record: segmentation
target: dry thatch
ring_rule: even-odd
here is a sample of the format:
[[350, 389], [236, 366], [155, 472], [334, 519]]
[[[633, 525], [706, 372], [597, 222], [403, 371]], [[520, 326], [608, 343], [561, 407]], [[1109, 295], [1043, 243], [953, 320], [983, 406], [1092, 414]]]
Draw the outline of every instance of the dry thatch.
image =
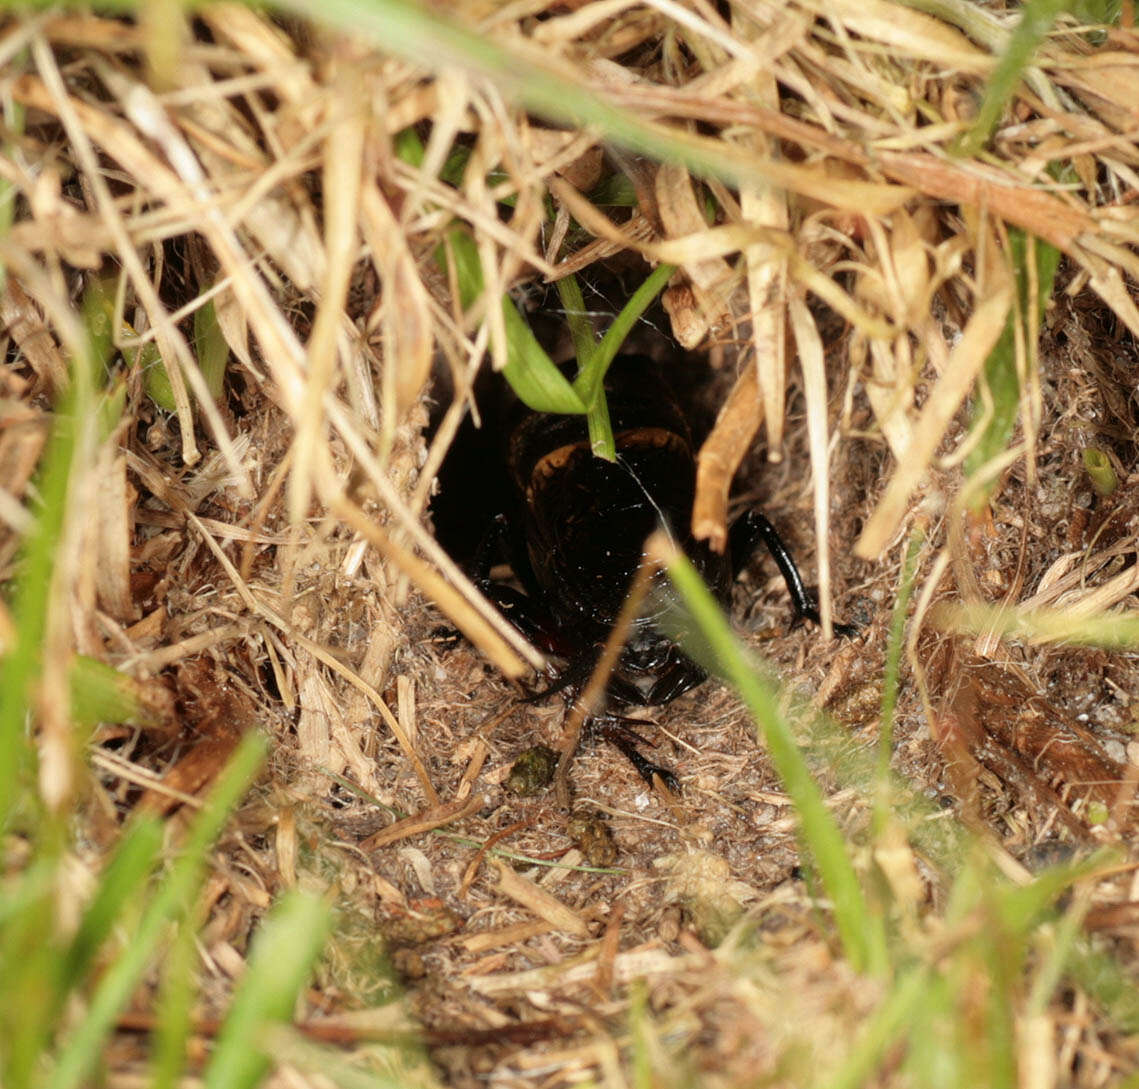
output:
[[[696, 533], [722, 544], [731, 501], [765, 504], [816, 568], [823, 613], [865, 623], [855, 644], [786, 629], [778, 581], [739, 589], [737, 619], [777, 662], [790, 691], [807, 692], [870, 744], [878, 725], [889, 617], [910, 532], [924, 532], [896, 732], [896, 769], [955, 804], [950, 815], [984, 831], [1009, 874], [1023, 876], [1044, 848], [1127, 841], [1136, 771], [1134, 654], [1000, 639], [998, 622], [937, 613], [938, 602], [1059, 608], [1072, 624], [1134, 599], [1136, 294], [1139, 277], [1139, 37], [1129, 24], [1088, 31], [1066, 16], [1045, 40], [977, 154], [958, 157], [1013, 34], [1016, 15], [963, 2], [679, 3], [672, 0], [483, 4], [468, 0], [441, 24], [401, 3], [360, 14], [362, 37], [220, 3], [185, 21], [159, 6], [136, 21], [76, 13], [10, 19], [1, 42], [9, 125], [0, 164], [13, 224], [0, 240], [5, 338], [0, 551], [11, 576], [54, 406], [69, 387], [94, 404], [79, 302], [98, 274], [110, 285], [118, 416], [80, 420], [38, 733], [41, 791], [52, 808], [77, 812], [76, 897], [137, 807], [168, 815], [171, 836], [248, 729], [273, 736], [271, 765], [216, 852], [203, 906], [201, 1039], [222, 1016], [256, 922], [281, 888], [318, 887], [338, 902], [339, 925], [299, 1020], [308, 1035], [413, 1082], [627, 1085], [630, 1046], [667, 1082], [805, 1084], [845, 1056], [881, 997], [838, 958], [796, 870], [795, 818], [736, 698], [711, 684], [652, 716], [683, 774], [683, 798], [654, 797], [612, 753], [590, 749], [572, 771], [578, 809], [605, 818], [617, 855], [594, 823], [574, 840], [554, 799], [520, 800], [502, 790], [514, 758], [536, 739], [560, 737], [561, 708], [517, 705], [510, 685], [542, 662], [433, 539], [427, 510], [437, 472], [471, 404], [476, 371], [506, 363], [507, 339], [497, 298], [576, 274], [588, 285], [678, 265], [656, 319], [679, 346], [708, 355], [716, 421], [700, 454]], [[1029, 1085], [1097, 1085], [1135, 1067], [1136, 1052], [1075, 992], [1030, 1023], [1046, 1065]], [[115, 665], [158, 708], [144, 728], [105, 724], [87, 747], [94, 774], [80, 773], [63, 672], [75, 652]], [[961, 468], [978, 439], [966, 405], [1012, 314], [1020, 425], [1013, 445], [977, 470], [990, 492], [979, 506]], [[1133, 963], [1135, 891], [1128, 862], [1089, 893], [1089, 919]], [[1038, 321], [1034, 272], [1022, 299], [1010, 255], [1010, 227], [1062, 252], [1057, 297]], [[456, 221], [470, 226], [482, 264], [485, 298], [466, 313], [439, 244]], [[144, 988], [107, 1057], [111, 1085], [137, 1084], [154, 995]], [[904, 843], [885, 870], [916, 919], [937, 903], [936, 883]], [[220, 398], [199, 367], [193, 315], [210, 300], [230, 357]], [[864, 799], [835, 779], [828, 807], [852, 833], [866, 825]], [[1082, 462], [1093, 447], [1115, 467], [1117, 488], [1097, 499]], [[290, 1084], [317, 1085], [298, 1036], [279, 1047]], [[423, 1028], [436, 1068], [391, 1046], [414, 1023]], [[591, 201], [603, 178], [632, 186], [631, 207]], [[408, 991], [393, 1004], [380, 963], [385, 949]], [[152, 343], [166, 366], [170, 412], [155, 391]], [[473, 644], [445, 650], [432, 633], [453, 623]], [[493, 846], [533, 861], [527, 869], [489, 855]]]

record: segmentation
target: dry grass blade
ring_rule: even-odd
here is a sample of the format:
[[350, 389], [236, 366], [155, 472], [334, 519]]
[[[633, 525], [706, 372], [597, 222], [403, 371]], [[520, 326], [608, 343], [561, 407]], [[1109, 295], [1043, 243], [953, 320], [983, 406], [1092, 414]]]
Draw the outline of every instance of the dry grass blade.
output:
[[[714, 256], [682, 263], [682, 269], [689, 283], [684, 294], [693, 296], [690, 304], [686, 302], [682, 311], [674, 296], [666, 293], [663, 303], [670, 316], [674, 336], [681, 347], [689, 349], [696, 347], [711, 335], [715, 336], [725, 323], [725, 307], [733, 286], [734, 274], [730, 265], [721, 257]], [[666, 238], [675, 239], [702, 233], [707, 226], [697, 202], [691, 179], [686, 169], [680, 166], [665, 165], [656, 173], [655, 188], [656, 209]]]
[[906, 459], [896, 470], [875, 512], [863, 531], [856, 546], [857, 553], [867, 558], [878, 555], [895, 533], [903, 517], [911, 495], [925, 472], [952, 419], [971, 390], [975, 379], [1002, 331], [1012, 302], [1012, 287], [1006, 270], [995, 261], [990, 267], [986, 296], [979, 301], [949, 358], [944, 372], [935, 385], [915, 425], [913, 439], [905, 453]]
[[748, 450], [762, 420], [756, 413], [759, 391], [757, 366], [745, 365], [720, 411], [714, 429], [699, 451], [697, 466], [696, 495], [693, 508], [692, 533], [697, 540], [707, 540], [713, 549], [723, 553], [728, 539], [728, 502], [733, 477]]
[[498, 884], [503, 893], [537, 915], [556, 929], [580, 938], [589, 937], [589, 929], [586, 923], [580, 916], [547, 892], [515, 871], [508, 864], [496, 861], [495, 865], [498, 875]]
[[0, 298], [0, 315], [8, 332], [38, 376], [57, 390], [65, 389], [68, 383], [67, 367], [49, 330], [17, 280], [9, 278], [5, 284], [3, 294]]
[[417, 836], [471, 816], [486, 804], [486, 799], [478, 794], [471, 797], [442, 805], [437, 804], [433, 809], [396, 822], [362, 841], [358, 846], [365, 852], [375, 851], [406, 838]]
[[[754, 346], [758, 380], [762, 398], [762, 417], [766, 422], [770, 457], [774, 460], [781, 456], [784, 419], [784, 405], [787, 375], [784, 308], [787, 270], [785, 257], [769, 247], [758, 245], [745, 250], [752, 342]], [[786, 196], [777, 188], [754, 183], [740, 183], [740, 212], [746, 220], [781, 230], [789, 228], [789, 210]], [[778, 105], [778, 89], [774, 77], [757, 76], [757, 100], [766, 108]], [[778, 150], [765, 134], [756, 132], [751, 137], [760, 153], [773, 154]]]
[[324, 399], [336, 374], [335, 359], [344, 308], [358, 248], [357, 233], [366, 122], [355, 106], [362, 89], [358, 78], [350, 72], [340, 76], [336, 91], [329, 104], [336, 120], [328, 132], [324, 164], [323, 181], [326, 194], [324, 281], [321, 287], [321, 298], [307, 349], [304, 409], [297, 423], [294, 471], [289, 478], [289, 504], [293, 522], [298, 520], [308, 508], [313, 488], [311, 473], [323, 455]]
[[828, 419], [826, 389], [824, 349], [816, 327], [804, 302], [793, 296], [788, 302], [790, 322], [802, 370], [807, 412], [809, 449], [815, 498], [815, 536], [819, 544], [818, 551], [819, 609], [824, 637], [832, 637], [832, 621], [830, 549]]
[[393, 540], [354, 506], [346, 501], [341, 501], [334, 507], [346, 523], [352, 526], [384, 555], [390, 559], [429, 596], [472, 642], [508, 677], [520, 678], [528, 672], [528, 667], [474, 609], [463, 596], [452, 588], [426, 564]]

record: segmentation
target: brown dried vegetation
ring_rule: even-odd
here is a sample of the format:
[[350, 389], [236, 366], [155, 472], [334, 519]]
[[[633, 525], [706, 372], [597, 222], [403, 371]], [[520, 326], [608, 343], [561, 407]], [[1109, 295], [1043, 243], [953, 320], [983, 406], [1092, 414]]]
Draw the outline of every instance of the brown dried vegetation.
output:
[[[895, 766], [983, 831], [1012, 874], [1032, 869], [1047, 850], [1113, 842], [1125, 850], [1134, 827], [1139, 671], [1134, 654], [939, 630], [930, 621], [939, 600], [1056, 607], [1087, 615], [1135, 607], [1139, 36], [1125, 23], [1094, 47], [1068, 23], [1047, 42], [981, 159], [956, 159], [946, 149], [967, 127], [1010, 25], [1009, 15], [969, 4], [968, 27], [893, 2], [456, 4], [456, 16], [520, 61], [568, 75], [597, 100], [630, 112], [641, 136], [604, 143], [593, 128], [552, 127], [470, 67], [428, 69], [363, 42], [224, 3], [177, 25], [176, 63], [155, 68], [162, 43], [147, 25], [87, 13], [8, 20], [1, 43], [4, 100], [26, 112], [0, 161], [14, 221], [0, 243], [6, 359], [0, 424], [0, 563], [7, 579], [34, 500], [33, 481], [70, 360], [82, 349], [76, 307], [95, 273], [116, 290], [116, 380], [125, 391], [112, 434], [92, 437], [63, 546], [63, 660], [78, 651], [167, 694], [178, 725], [136, 729], [109, 724], [85, 751], [92, 774], [79, 773], [73, 741], [47, 700], [39, 736], [42, 789], [82, 829], [77, 864], [96, 872], [118, 826], [136, 806], [167, 814], [173, 825], [211, 781], [243, 732], [273, 736], [273, 760], [213, 859], [203, 912], [203, 994], [196, 1024], [206, 1042], [223, 1013], [257, 920], [283, 887], [313, 886], [337, 900], [341, 923], [297, 1021], [313, 1037], [363, 1054], [420, 1025], [435, 1062], [400, 1071], [405, 1084], [625, 1085], [630, 1000], [652, 1011], [658, 1069], [715, 1086], [818, 1080], [851, 1045], [878, 998], [836, 955], [799, 878], [794, 816], [736, 697], [713, 682], [654, 712], [645, 728], [681, 774], [679, 799], [652, 795], [616, 753], [586, 745], [571, 770], [576, 811], [605, 821], [576, 826], [553, 796], [520, 797], [503, 790], [515, 757], [561, 736], [563, 708], [517, 703], [517, 687], [541, 657], [498, 617], [434, 540], [427, 512], [435, 475], [470, 404], [476, 370], [506, 361], [501, 314], [493, 304], [464, 313], [433, 254], [456, 219], [479, 243], [488, 300], [575, 272], [589, 285], [665, 260], [680, 267], [654, 320], [712, 361], [704, 395], [719, 415], [701, 452], [694, 526], [721, 543], [732, 505], [762, 504], [817, 577], [824, 613], [866, 626], [856, 643], [832, 643], [815, 630], [789, 630], [781, 583], [758, 563], [736, 591], [736, 628], [868, 745], [876, 737], [887, 629], [909, 533], [925, 532], [899, 706]], [[1014, 453], [992, 471], [997, 484], [980, 514], [962, 499], [967, 400], [1013, 304], [1008, 227], [1020, 227], [1064, 254], [1038, 348], [1019, 345], [1024, 381]], [[1077, 993], [1051, 1009], [1059, 1074], [1038, 1084], [1105, 1084], [1105, 1072], [1134, 1071], [1136, 1052]], [[1096, 888], [1088, 917], [1133, 965], [1137, 890], [1129, 863]], [[189, 335], [194, 311], [210, 296], [230, 354], [223, 395], [206, 390]], [[129, 1085], [145, 1053], [153, 994], [140, 993], [109, 1058], [113, 1084]], [[139, 368], [117, 356], [152, 339], [166, 362], [176, 411], [160, 410]], [[1098, 498], [1083, 469], [1083, 450], [1107, 450], [1121, 485]], [[626, 178], [637, 196], [632, 209], [590, 203], [599, 178]], [[864, 799], [835, 789], [829, 804], [852, 831], [866, 824]], [[665, 166], [621, 147], [675, 139], [677, 162]], [[381, 946], [406, 984], [407, 1004], [390, 1004]], [[413, 130], [425, 141], [417, 166], [396, 153], [399, 134]], [[440, 626], [455, 625], [476, 645], [435, 641]], [[1048, 164], [1065, 163], [1064, 184], [1052, 184]]]

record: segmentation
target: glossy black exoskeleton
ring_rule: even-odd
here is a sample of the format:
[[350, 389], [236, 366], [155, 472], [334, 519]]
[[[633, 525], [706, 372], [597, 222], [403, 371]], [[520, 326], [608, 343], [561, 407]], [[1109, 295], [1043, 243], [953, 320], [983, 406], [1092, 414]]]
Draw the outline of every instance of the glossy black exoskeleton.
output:
[[[727, 605], [733, 581], [761, 540], [768, 546], [788, 586], [797, 616], [819, 621], [817, 609], [791, 557], [769, 521], [755, 511], [744, 514], [731, 527], [727, 554], [718, 554], [691, 536], [690, 525], [696, 478], [695, 450], [685, 417], [655, 364], [646, 357], [627, 355], [615, 359], [606, 378], [606, 395], [618, 457], [614, 463], [592, 455], [584, 418], [542, 414], [520, 407], [508, 428], [508, 467], [518, 501], [515, 512], [498, 523], [507, 540], [508, 558], [522, 590], [489, 581], [486, 549], [483, 558], [483, 588], [517, 627], [549, 653], [565, 659], [568, 664], [541, 697], [562, 689], [580, 690], [591, 672], [641, 561], [645, 539], [661, 524], [677, 541], [721, 602]], [[636, 621], [607, 687], [609, 707], [665, 704], [702, 682], [707, 674], [653, 623], [659, 617], [649, 606]], [[648, 762], [635, 748], [634, 735], [610, 716], [599, 719], [600, 733], [617, 745], [651, 784], [654, 773], [675, 784], [672, 774]], [[836, 625], [839, 635], [853, 630]]]

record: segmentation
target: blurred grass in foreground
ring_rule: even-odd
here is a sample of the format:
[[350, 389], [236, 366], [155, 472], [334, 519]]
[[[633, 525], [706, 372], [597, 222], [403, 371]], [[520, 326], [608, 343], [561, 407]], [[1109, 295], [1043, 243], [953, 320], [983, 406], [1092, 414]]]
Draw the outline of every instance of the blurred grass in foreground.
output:
[[[206, 873], [209, 852], [264, 761], [266, 740], [257, 734], [246, 735], [176, 848], [164, 850], [162, 823], [144, 814], [129, 820], [86, 897], [78, 899], [72, 838], [84, 835], [65, 805], [83, 789], [68, 789], [68, 774], [58, 769], [63, 805], [49, 806], [42, 795], [34, 736], [44, 734], [45, 664], [66, 599], [57, 585], [72, 483], [89, 469], [108, 401], [121, 404], [114, 389], [105, 395], [96, 388], [92, 354], [80, 344], [69, 390], [61, 401], [39, 474], [37, 518], [23, 543], [13, 595], [13, 641], [0, 663], [0, 844], [0, 1083], [10, 1089], [70, 1089], [99, 1081], [102, 1051], [146, 973], [157, 968], [169, 996], [157, 1036], [166, 1050], [155, 1076], [156, 1085], [168, 1085], [183, 1074], [191, 1025], [192, 951], [196, 902]], [[240, 1062], [233, 1059], [234, 1045], [220, 1046], [206, 1073], [211, 1086], [254, 1086], [269, 1061], [259, 1041], [270, 1023], [290, 1019], [327, 925], [328, 908], [312, 896], [296, 894], [271, 912], [258, 948], [270, 943], [275, 952], [258, 954], [233, 1009], [239, 1029], [222, 1028], [223, 1042], [240, 1030]], [[71, 685], [62, 710], [53, 706], [51, 745], [81, 752], [92, 715], [138, 710], [100, 664], [78, 659], [70, 668]], [[278, 919], [303, 921], [309, 941], [281, 940]], [[256, 970], [263, 960], [278, 966], [275, 972]], [[162, 960], [170, 945], [183, 952]], [[61, 727], [72, 732], [69, 739], [56, 736]]]
[[[932, 805], [927, 797], [883, 767], [882, 759], [803, 698], [781, 693], [771, 670], [751, 656], [733, 635], [726, 617], [687, 559], [660, 534], [650, 542], [647, 553], [664, 567], [684, 606], [673, 606], [667, 625], [690, 656], [738, 690], [751, 711], [796, 813], [806, 865], [818, 873], [825, 899], [818, 902], [832, 920], [850, 967], [880, 981], [884, 989], [874, 1017], [861, 1028], [857, 1045], [836, 1064], [836, 1073], [808, 1084], [853, 1087], [881, 1074], [890, 1057], [901, 1055], [904, 1072], [921, 1085], [1015, 1085], [1039, 1038], [1027, 1036], [1066, 977], [1079, 982], [1123, 1031], [1139, 1031], [1139, 1001], [1118, 964], [1083, 937], [1079, 925], [1088, 902], [1079, 892], [1066, 904], [1068, 893], [1111, 869], [1117, 854], [1106, 849], [1071, 863], [1044, 868], [1019, 887], [1001, 872], [984, 843]], [[874, 803], [872, 820], [849, 813], [841, 831], [808, 765]], [[934, 910], [919, 900], [919, 861], [934, 866], [944, 910]], [[888, 662], [899, 657], [904, 626], [896, 621], [891, 630]], [[903, 569], [902, 602], [913, 574], [912, 557]], [[883, 709], [889, 714], [893, 702], [888, 685]]]

